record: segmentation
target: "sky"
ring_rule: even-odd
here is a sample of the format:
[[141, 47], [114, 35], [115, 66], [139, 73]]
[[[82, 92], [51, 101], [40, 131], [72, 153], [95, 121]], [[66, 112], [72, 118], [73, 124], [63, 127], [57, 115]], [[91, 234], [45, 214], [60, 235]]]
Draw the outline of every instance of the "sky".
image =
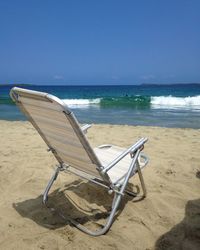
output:
[[0, 83], [62, 84], [115, 84], [168, 83], [183, 83], [200, 82], [200, 0], [170, 0], [166, 1], [158, 0], [79, 0], [61, 0], [57, 1], [45, 0], [0, 0]]

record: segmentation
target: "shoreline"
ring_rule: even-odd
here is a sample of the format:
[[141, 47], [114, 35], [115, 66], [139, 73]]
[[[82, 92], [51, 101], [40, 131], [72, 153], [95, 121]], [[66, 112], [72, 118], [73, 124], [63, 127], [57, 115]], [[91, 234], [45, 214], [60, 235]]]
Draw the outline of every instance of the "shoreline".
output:
[[[160, 126], [144, 125], [136, 125], [124, 124], [120, 124], [104, 123], [78, 123], [81, 125], [88, 124], [94, 126], [115, 126], [124, 127], [144, 128], [161, 129], [167, 129], [171, 130], [175, 129], [179, 130], [193, 130], [197, 131], [198, 129], [200, 132], [200, 128], [183, 127], [174, 127]], [[2, 122], [15, 123], [13, 122], [20, 123], [31, 123], [27, 120], [12, 120], [0, 119], [0, 123]]]
[[[150, 158], [150, 162], [143, 172], [147, 191], [146, 199], [136, 202], [128, 197], [124, 197], [121, 209], [109, 232], [104, 236], [95, 238], [88, 236], [71, 226], [57, 215], [44, 208], [41, 201], [41, 195], [51, 175], [56, 163], [54, 156], [46, 151], [47, 147], [31, 124], [27, 121], [6, 121], [0, 120], [0, 188], [0, 246], [4, 249], [89, 249], [135, 249], [139, 250], [186, 249], [197, 250], [200, 246], [199, 240], [200, 210], [200, 201], [199, 197], [200, 183], [199, 175], [200, 171], [200, 156], [199, 152], [200, 140], [200, 130], [189, 128], [170, 128], [142, 126], [95, 124], [88, 130], [87, 136], [92, 146], [111, 143], [123, 147], [131, 146], [139, 137], [148, 137], [149, 141], [146, 143], [144, 151]], [[94, 215], [97, 211], [104, 213], [110, 206], [110, 197], [107, 192], [87, 183], [81, 181], [77, 177], [63, 173], [57, 180], [50, 194], [51, 200], [55, 206], [58, 202], [67, 214], [75, 218], [88, 218], [98, 224], [102, 224], [106, 220], [100, 217], [98, 220], [94, 220]], [[135, 177], [130, 180], [135, 186], [139, 181]], [[87, 222], [91, 227], [93, 223]]]

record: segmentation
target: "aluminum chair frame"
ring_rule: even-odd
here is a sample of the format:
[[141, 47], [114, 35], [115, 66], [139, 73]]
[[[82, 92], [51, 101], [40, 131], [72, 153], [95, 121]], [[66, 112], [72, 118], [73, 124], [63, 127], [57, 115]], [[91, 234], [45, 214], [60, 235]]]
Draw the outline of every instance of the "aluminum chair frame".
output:
[[[97, 236], [105, 234], [110, 228], [113, 222], [118, 208], [123, 196], [126, 194], [133, 196], [137, 196], [137, 194], [127, 189], [127, 185], [130, 178], [137, 173], [138, 174], [141, 185], [143, 192], [142, 198], [146, 197], [146, 189], [142, 173], [141, 168], [146, 166], [148, 162], [147, 156], [140, 152], [143, 150], [144, 146], [148, 139], [146, 138], [142, 138], [136, 143], [127, 149], [106, 166], [102, 166], [102, 165], [96, 155], [92, 152], [90, 147], [84, 139], [84, 135], [87, 131], [90, 125], [85, 125], [80, 128], [78, 123], [74, 115], [62, 101], [56, 97], [52, 95], [45, 93], [15, 87], [10, 90], [10, 95], [13, 100], [18, 106], [35, 128], [48, 146], [48, 150], [52, 152], [57, 160], [59, 164], [56, 169], [48, 183], [43, 194], [43, 202], [48, 208], [47, 202], [48, 198], [48, 194], [54, 182], [61, 171], [68, 171], [92, 182], [100, 186], [108, 189], [108, 193], [110, 194], [114, 193], [111, 211], [104, 226], [99, 230], [93, 231], [87, 228], [79, 223], [73, 219], [68, 220], [76, 227], [82, 231], [88, 234], [93, 236]], [[33, 98], [39, 100], [45, 98], [60, 105], [62, 107], [62, 111], [66, 116], [70, 116], [70, 122], [73, 129], [78, 133], [79, 139], [83, 138], [84, 147], [88, 154], [92, 160], [96, 164], [97, 168], [96, 168], [99, 173], [100, 178], [98, 178], [89, 173], [81, 172], [80, 168], [78, 170], [64, 162], [50, 144], [42, 132], [38, 125], [23, 105], [23, 102], [21, 102], [19, 97], [20, 95], [29, 98]], [[107, 173], [112, 168], [125, 157], [129, 154], [132, 159], [131, 163], [126, 174], [122, 178], [118, 179], [114, 184]]]

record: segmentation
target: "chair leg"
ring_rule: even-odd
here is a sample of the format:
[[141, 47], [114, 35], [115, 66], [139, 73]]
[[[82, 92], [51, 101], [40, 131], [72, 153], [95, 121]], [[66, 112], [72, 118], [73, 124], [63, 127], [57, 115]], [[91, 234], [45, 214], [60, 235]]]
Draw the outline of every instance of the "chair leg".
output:
[[[112, 204], [112, 209], [108, 218], [105, 224], [102, 229], [96, 231], [92, 231], [82, 225], [75, 220], [73, 219], [68, 219], [72, 224], [80, 230], [92, 236], [99, 236], [104, 234], [108, 231], [111, 226], [113, 222], [114, 217], [119, 206], [122, 196], [122, 194], [116, 193], [115, 193]], [[59, 165], [55, 171], [52, 176], [45, 189], [43, 196], [43, 204], [47, 206], [48, 196], [48, 194], [53, 184], [62, 168]], [[61, 213], [60, 215], [65, 219], [65, 218]]]
[[[121, 200], [122, 196], [122, 195], [126, 189], [128, 181], [131, 175], [133, 169], [139, 156], [140, 150], [138, 150], [133, 158], [129, 169], [127, 173], [127, 175], [120, 189], [120, 192], [115, 194], [112, 205], [112, 210], [109, 217], [108, 218], [106, 223], [102, 229], [98, 231], [91, 231], [81, 225], [77, 222], [73, 220], [72, 221], [73, 224], [82, 231], [88, 234], [93, 236], [97, 236], [105, 234], [109, 229], [112, 224], [114, 217]], [[144, 193], [146, 192], [142, 175], [140, 167], [139, 168], [139, 175], [142, 186]]]
[[143, 192], [143, 197], [145, 198], [147, 194], [147, 192], [144, 180], [142, 172], [139, 164], [137, 164], [137, 168], [139, 177]]
[[[115, 194], [112, 205], [112, 210], [109, 217], [108, 218], [106, 223], [102, 229], [97, 231], [91, 231], [74, 220], [71, 220], [72, 224], [74, 224], [77, 228], [86, 233], [93, 236], [99, 236], [104, 234], [108, 231], [111, 226], [116, 212], [121, 200], [123, 194], [126, 189], [128, 182], [132, 172], [135, 165], [136, 163], [138, 166], [137, 162], [140, 151], [140, 149], [138, 149], [134, 156], [129, 169], [126, 176], [124, 181], [120, 189], [120, 192]], [[144, 194], [144, 196], [146, 191], [145, 189], [144, 182], [143, 180], [141, 170], [139, 165], [139, 171], [138, 171]]]
[[[127, 184], [131, 174], [131, 172], [133, 168], [136, 163], [139, 153], [139, 149], [134, 157], [124, 182], [121, 188], [119, 193], [115, 193], [112, 204], [112, 209], [108, 218], [105, 224], [102, 229], [94, 231], [92, 231], [84, 226], [80, 224], [80, 223], [73, 219], [69, 219], [70, 222], [76, 227], [80, 230], [92, 236], [99, 236], [105, 234], [110, 228], [113, 222], [113, 220], [122, 198], [122, 195], [126, 189]], [[47, 205], [48, 195], [49, 191], [57, 177], [62, 168], [59, 165], [55, 171], [53, 175], [48, 183], [43, 195], [43, 202], [46, 206]], [[141, 170], [139, 164], [137, 164], [138, 166], [138, 172], [143, 191], [143, 197], [147, 196], [146, 195], [146, 188], [144, 182], [144, 181]], [[134, 193], [129, 191], [125, 191], [133, 195], [134, 195]], [[62, 214], [61, 217], [65, 218]]]
[[[134, 192], [130, 190], [126, 189], [124, 190], [125, 194], [126, 194], [133, 197], [139, 197], [139, 200], [143, 199], [147, 196], [147, 192], [143, 176], [140, 166], [137, 167], [138, 172], [137, 172], [138, 174], [142, 189], [143, 194], [141, 195], [138, 194], [140, 193], [138, 189], [138, 192]], [[139, 190], [139, 187], [138, 188]]]
[[139, 192], [134, 192], [130, 190], [127, 189], [123, 192], [126, 194], [130, 196], [135, 197], [137, 196]]
[[80, 230], [83, 232], [88, 234], [92, 236], [99, 236], [105, 234], [110, 228], [113, 222], [114, 218], [115, 215], [120, 203], [122, 196], [121, 194], [115, 193], [115, 194], [112, 205], [112, 209], [108, 218], [105, 224], [102, 228], [102, 229], [94, 231], [89, 230], [89, 229], [82, 225], [77, 222], [76, 220], [70, 219], [70, 222]]
[[55, 180], [56, 180], [59, 173], [61, 169], [60, 165], [59, 167], [57, 167], [51, 178], [46, 187], [43, 195], [43, 204], [46, 205], [47, 203], [48, 198], [48, 194]]

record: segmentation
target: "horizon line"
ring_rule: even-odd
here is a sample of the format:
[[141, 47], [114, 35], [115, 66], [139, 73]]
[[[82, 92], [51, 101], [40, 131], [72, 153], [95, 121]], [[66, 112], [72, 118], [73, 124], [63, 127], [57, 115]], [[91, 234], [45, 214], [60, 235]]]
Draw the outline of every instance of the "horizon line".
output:
[[150, 86], [154, 85], [159, 86], [179, 85], [200, 85], [200, 82], [189, 82], [185, 83], [181, 82], [176, 82], [174, 83], [143, 83], [121, 84], [86, 84], [69, 84], [65, 83], [63, 84], [57, 83], [59, 84], [53, 83], [54, 84], [42, 83], [7, 83], [0, 83], [0, 86], [12, 86], [16, 85], [29, 86]]

